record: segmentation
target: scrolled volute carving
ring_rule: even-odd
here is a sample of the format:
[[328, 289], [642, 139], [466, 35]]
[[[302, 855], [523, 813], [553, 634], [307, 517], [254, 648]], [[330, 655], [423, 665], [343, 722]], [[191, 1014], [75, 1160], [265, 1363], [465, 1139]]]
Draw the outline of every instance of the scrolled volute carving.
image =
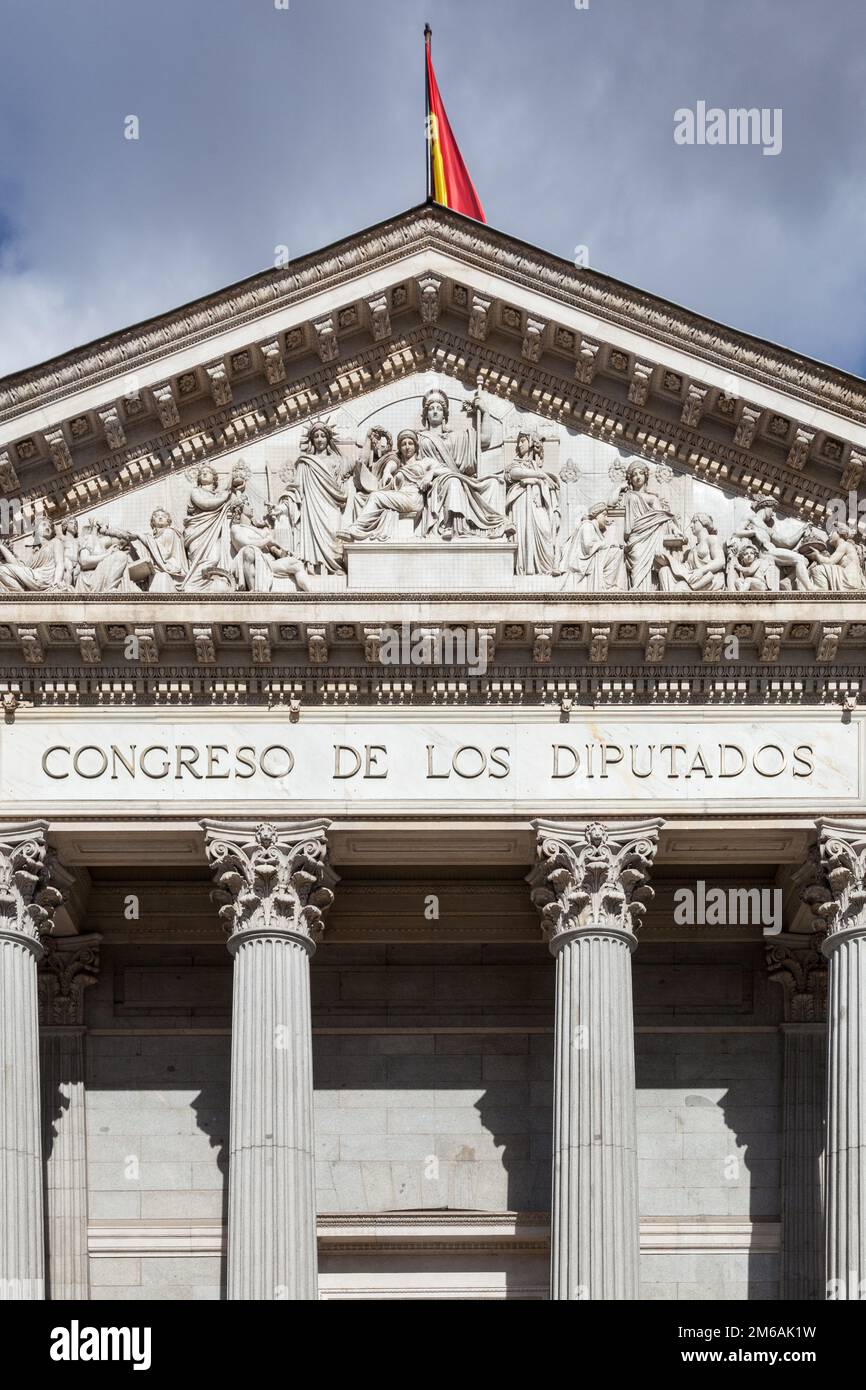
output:
[[655, 819], [637, 824], [605, 825], [596, 820], [580, 826], [538, 821], [533, 823], [537, 833], [537, 862], [529, 877], [532, 901], [541, 915], [542, 929], [551, 946], [568, 933], [592, 928], [623, 932], [632, 937], [655, 894], [648, 881], [657, 848], [661, 819]]
[[38, 987], [40, 1022], [41, 1026], [79, 1026], [83, 1025], [84, 989], [97, 983], [100, 963], [99, 949], [102, 938], [98, 933], [82, 936], [45, 938], [46, 951], [39, 968]]
[[802, 943], [775, 941], [766, 946], [768, 978], [781, 986], [784, 992], [785, 1021], [797, 1023], [819, 1023], [826, 1017], [827, 964], [814, 938], [808, 938]]
[[866, 823], [836, 823], [819, 819], [817, 845], [813, 846], [806, 863], [794, 876], [804, 902], [812, 909], [814, 925], [833, 938], [847, 931], [866, 931]]
[[47, 822], [40, 821], [25, 824], [0, 826], [0, 934], [22, 937], [41, 956], [40, 936], [51, 928], [54, 912], [63, 900], [63, 892], [50, 881], [55, 862], [46, 842]]
[[206, 850], [216, 884], [211, 897], [219, 906], [219, 916], [231, 938], [249, 930], [289, 934], [300, 938], [312, 949], [323, 931], [323, 917], [333, 901], [337, 877], [327, 861], [327, 821], [282, 824], [264, 823], [254, 826], [205, 822]]

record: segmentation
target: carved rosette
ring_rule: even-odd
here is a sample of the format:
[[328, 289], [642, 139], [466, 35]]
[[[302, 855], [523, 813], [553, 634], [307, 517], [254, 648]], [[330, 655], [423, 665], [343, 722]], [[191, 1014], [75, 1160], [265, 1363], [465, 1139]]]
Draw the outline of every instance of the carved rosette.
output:
[[777, 941], [767, 945], [766, 954], [769, 979], [781, 986], [784, 992], [785, 1023], [821, 1023], [826, 1017], [827, 973], [826, 961], [819, 948], [816, 940], [812, 938], [797, 944]]
[[44, 940], [45, 952], [38, 973], [38, 986], [40, 1025], [44, 1027], [82, 1027], [84, 1020], [84, 990], [97, 982], [100, 962], [99, 950], [102, 937], [98, 934], [89, 934], [85, 936], [49, 937]]
[[662, 819], [654, 819], [636, 824], [606, 825], [596, 821], [576, 825], [541, 821], [533, 822], [537, 835], [537, 863], [527, 878], [531, 885], [531, 898], [541, 915], [543, 933], [554, 951], [566, 940], [579, 933], [597, 932], [626, 934], [633, 949], [636, 944], [635, 932], [654, 894], [649, 877], [657, 848]]
[[24, 941], [38, 959], [43, 953], [42, 934], [50, 930], [54, 912], [63, 900], [63, 892], [50, 881], [55, 864], [46, 842], [47, 822], [38, 821], [23, 824], [0, 826], [0, 939]]
[[332, 904], [337, 877], [327, 860], [327, 821], [289, 823], [263, 823], [255, 826], [204, 821], [207, 856], [217, 885], [212, 894], [229, 937], [229, 950], [251, 935], [293, 937], [312, 955], [323, 930], [323, 915]]
[[841, 936], [851, 937], [866, 934], [866, 823], [840, 823], [818, 820], [818, 844], [813, 847], [807, 861], [794, 877], [803, 900], [812, 910], [815, 927], [826, 934], [822, 949], [826, 955]]

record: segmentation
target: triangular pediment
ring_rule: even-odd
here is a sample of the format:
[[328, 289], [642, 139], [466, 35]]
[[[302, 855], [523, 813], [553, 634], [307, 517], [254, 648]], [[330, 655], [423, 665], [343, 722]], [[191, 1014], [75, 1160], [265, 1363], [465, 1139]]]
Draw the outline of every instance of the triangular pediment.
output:
[[[823, 528], [827, 512], [859, 484], [866, 457], [866, 402], [861, 381], [738, 333], [434, 206], [425, 205], [331, 247], [0, 382], [0, 480], [10, 507], [23, 505], [18, 527], [27, 546], [37, 517], [94, 519], [144, 535], [156, 508], [165, 509], [182, 535], [198, 468], [208, 464], [225, 487], [242, 459], [253, 521], [260, 523], [279, 498], [312, 421], [328, 421], [336, 431], [335, 467], [360, 460], [371, 424], [390, 430], [418, 429], [423, 393], [437, 386], [449, 399], [455, 419], [472, 422], [460, 409], [481, 388], [496, 438], [487, 450], [473, 444], [478, 479], [499, 479], [487, 494], [510, 526], [515, 521], [506, 502], [519, 432], [532, 434], [558, 492], [547, 498], [558, 551], [599, 502], [612, 502], [608, 539], [622, 537], [623, 516], [612, 500], [630, 458], [648, 462], [648, 491], [661, 495], [687, 542], [693, 515], [711, 515], [722, 544], [749, 528], [758, 496], [772, 502], [787, 527]], [[324, 589], [341, 586], [341, 576], [313, 566], [313, 579]], [[530, 563], [525, 588], [545, 587]], [[514, 541], [512, 529], [499, 536], [488, 526], [487, 539]], [[405, 518], [391, 540], [409, 536]], [[425, 537], [443, 539], [425, 520]], [[352, 524], [351, 504], [339, 524]]]

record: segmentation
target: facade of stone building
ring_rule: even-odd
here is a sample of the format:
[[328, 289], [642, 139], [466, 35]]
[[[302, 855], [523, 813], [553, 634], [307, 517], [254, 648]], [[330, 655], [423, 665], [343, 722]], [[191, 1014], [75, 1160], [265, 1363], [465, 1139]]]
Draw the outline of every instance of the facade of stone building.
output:
[[14, 1299], [853, 1299], [866, 1291], [866, 963], [866, 723], [860, 701], [866, 652], [866, 398], [863, 381], [724, 327], [428, 203], [307, 257], [0, 382], [0, 962], [1, 1296]]

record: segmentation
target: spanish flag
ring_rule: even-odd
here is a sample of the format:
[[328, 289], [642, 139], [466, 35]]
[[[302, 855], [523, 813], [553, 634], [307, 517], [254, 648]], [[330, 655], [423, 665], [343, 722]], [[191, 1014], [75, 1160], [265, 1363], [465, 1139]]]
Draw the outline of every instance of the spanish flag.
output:
[[434, 201], [481, 222], [486, 221], [480, 202], [459, 150], [449, 123], [437, 84], [432, 62], [430, 45], [431, 35], [430, 26], [425, 26], [427, 117], [427, 133], [430, 182]]

